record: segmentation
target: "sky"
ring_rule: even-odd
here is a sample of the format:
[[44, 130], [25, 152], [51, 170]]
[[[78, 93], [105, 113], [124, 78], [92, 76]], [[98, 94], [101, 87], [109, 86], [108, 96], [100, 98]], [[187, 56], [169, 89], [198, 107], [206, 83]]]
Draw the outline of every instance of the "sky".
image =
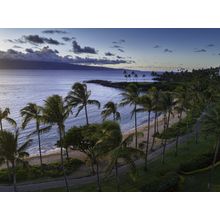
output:
[[86, 65], [94, 65], [118, 68], [123, 68], [154, 71], [177, 70], [205, 68], [211, 67], [216, 67], [220, 65], [220, 29], [135, 29], [125, 29], [121, 28], [115, 29], [60, 29], [0, 29], [0, 58], [15, 59], [38, 60], [64, 62]]

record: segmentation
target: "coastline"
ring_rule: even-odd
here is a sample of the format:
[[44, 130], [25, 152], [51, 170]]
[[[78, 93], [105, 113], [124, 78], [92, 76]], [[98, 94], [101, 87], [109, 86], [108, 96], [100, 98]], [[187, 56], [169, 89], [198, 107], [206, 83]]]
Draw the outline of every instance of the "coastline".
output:
[[[42, 155], [43, 163], [46, 164], [47, 164], [60, 161], [60, 152], [59, 148], [56, 149], [52, 151], [54, 152], [49, 152], [45, 154]], [[147, 126], [148, 128], [147, 122], [143, 124], [138, 126], [137, 130], [139, 131], [137, 132], [143, 132], [143, 136], [139, 137], [138, 138], [138, 143], [140, 143], [146, 140], [147, 136]], [[84, 160], [87, 158], [86, 157], [83, 153], [79, 151], [75, 151], [69, 150], [69, 156], [74, 159], [74, 158], [77, 159]], [[27, 160], [30, 164], [31, 165], [39, 165], [39, 155], [31, 155], [31, 156], [27, 158]], [[150, 147], [153, 139], [152, 136], [154, 132], [154, 121], [152, 117], [150, 124]], [[158, 129], [160, 133], [163, 129], [163, 115], [159, 115], [161, 116], [158, 116]], [[177, 114], [173, 114], [175, 115], [170, 119], [170, 126], [171, 126], [179, 121], [178, 120]], [[134, 133], [134, 128], [128, 130], [123, 132], [123, 138], [127, 137], [130, 134]], [[155, 148], [156, 148], [160, 147], [160, 143], [161, 143], [159, 139], [155, 139]]]
[[[42, 159], [44, 164], [48, 164], [53, 163], [60, 162], [60, 149], [56, 148], [42, 155]], [[139, 136], [138, 139], [138, 144], [139, 144], [147, 139], [147, 131], [148, 123], [146, 122], [142, 124], [137, 127], [137, 131], [143, 133], [143, 136]], [[69, 150], [69, 154], [70, 158], [75, 159], [86, 160], [86, 155], [79, 151], [77, 151]], [[31, 155], [25, 160], [31, 165], [40, 165], [40, 162], [39, 155], [35, 154], [37, 155]], [[150, 127], [150, 141], [149, 150], [151, 147], [153, 137], [152, 136], [154, 132], [154, 120], [155, 119], [151, 118]], [[162, 133], [163, 127], [163, 115], [159, 115], [161, 116], [158, 116], [158, 131]], [[176, 112], [172, 118], [171, 116], [170, 122], [170, 126], [178, 122], [178, 118]], [[123, 137], [124, 138], [133, 133], [134, 133], [135, 129], [133, 128], [122, 133]], [[156, 138], [155, 141], [154, 150], [160, 148], [161, 144], [161, 140], [160, 140]], [[6, 168], [6, 164], [1, 164], [0, 169], [2, 169]], [[134, 145], [134, 139], [133, 141], [132, 145], [133, 143]], [[185, 114], [182, 116], [185, 117]], [[149, 154], [151, 153], [150, 151]], [[65, 153], [64, 156], [65, 158]]]

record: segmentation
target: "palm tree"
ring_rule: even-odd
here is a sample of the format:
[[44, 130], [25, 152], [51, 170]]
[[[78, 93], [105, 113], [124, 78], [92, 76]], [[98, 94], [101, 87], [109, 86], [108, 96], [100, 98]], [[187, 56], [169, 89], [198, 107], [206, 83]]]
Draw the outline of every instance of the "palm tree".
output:
[[43, 117], [42, 112], [43, 108], [34, 103], [29, 103], [23, 108], [22, 108], [20, 112], [22, 117], [23, 117], [22, 128], [24, 129], [30, 121], [34, 120], [35, 122], [36, 127], [36, 131], [35, 131], [29, 135], [31, 135], [37, 133], [38, 141], [39, 152], [40, 158], [40, 160], [41, 170], [42, 168], [43, 163], [42, 160], [41, 141], [40, 134], [41, 133], [48, 131], [52, 127], [50, 126], [44, 128], [40, 128], [40, 125], [43, 121]]
[[141, 150], [129, 147], [127, 146], [132, 142], [133, 138], [133, 135], [135, 134], [131, 134], [122, 141], [119, 146], [113, 149], [113, 150], [109, 152], [110, 157], [110, 161], [108, 166], [106, 170], [107, 174], [111, 174], [112, 170], [115, 169], [115, 174], [117, 191], [120, 191], [120, 181], [118, 172], [119, 160], [128, 165], [131, 170], [132, 174], [136, 174], [136, 166], [134, 161], [133, 156], [137, 155], [139, 157], [143, 157], [144, 155], [143, 151]]
[[139, 103], [138, 103], [140, 107], [135, 111], [140, 112], [148, 112], [148, 116], [147, 119], [148, 123], [147, 134], [146, 146], [145, 159], [145, 169], [147, 172], [148, 166], [148, 154], [149, 148], [150, 132], [150, 126], [151, 112], [152, 112], [154, 108], [154, 104], [153, 97], [149, 94], [148, 94], [141, 96], [139, 99]]
[[214, 151], [212, 165], [210, 172], [208, 187], [208, 188], [211, 192], [212, 188], [212, 183], [213, 179], [214, 169], [218, 154], [219, 154], [220, 138], [220, 107], [218, 103], [218, 106], [213, 108], [210, 108], [208, 112], [205, 115], [203, 121], [204, 125], [203, 130], [207, 135], [212, 134], [215, 136], [215, 142], [213, 148]]
[[5, 110], [0, 109], [0, 127], [2, 132], [3, 128], [3, 124], [2, 122], [3, 120], [7, 121], [7, 122], [15, 127], [16, 126], [16, 122], [11, 118], [9, 117], [10, 111], [10, 109], [8, 108], [3, 109]]
[[155, 87], [153, 87], [148, 90], [148, 91], [151, 96], [152, 96], [154, 108], [153, 110], [154, 112], [154, 132], [151, 148], [151, 150], [153, 150], [155, 142], [155, 137], [158, 132], [158, 117], [159, 105], [160, 91]]
[[108, 116], [110, 116], [112, 113], [113, 115], [113, 119], [114, 121], [119, 120], [120, 120], [120, 112], [118, 112], [117, 108], [117, 104], [111, 101], [107, 102], [104, 106], [104, 108], [102, 112], [101, 113], [101, 114], [103, 118], [104, 121]]
[[162, 163], [166, 162], [165, 161], [165, 152], [167, 143], [167, 139], [166, 134], [167, 136], [167, 130], [169, 127], [170, 122], [170, 118], [173, 113], [173, 110], [177, 102], [174, 97], [174, 95], [170, 92], [163, 92], [161, 96], [160, 105], [162, 106], [159, 106], [163, 109], [164, 115], [164, 142], [162, 143], [163, 147], [162, 159]]
[[[101, 191], [100, 168], [100, 160], [102, 156], [108, 154], [106, 153], [118, 146], [121, 141], [122, 137], [120, 127], [117, 122], [111, 121], [106, 121], [101, 124], [95, 124], [87, 125], [80, 127], [74, 127], [68, 130], [65, 137], [64, 142], [66, 146], [71, 146], [73, 150], [78, 150], [85, 154], [88, 158], [90, 160], [90, 164], [95, 171], [97, 179], [97, 191]], [[94, 168], [95, 165], [95, 170]]]
[[[176, 95], [175, 95], [177, 99], [175, 110], [177, 110], [178, 114], [179, 124], [182, 120], [182, 116], [183, 112], [186, 112], [189, 107], [189, 95], [188, 90], [186, 86], [178, 86], [175, 91]], [[177, 128], [176, 142], [175, 147], [176, 145], [175, 156], [179, 155], [178, 154], [178, 149], [180, 128], [178, 126]]]
[[13, 177], [13, 181], [14, 191], [17, 191], [16, 182], [16, 167], [19, 162], [20, 162], [24, 163], [23, 159], [29, 155], [26, 151], [26, 150], [30, 145], [32, 141], [33, 140], [28, 140], [20, 146], [18, 143], [19, 130], [17, 129], [15, 133], [12, 133], [6, 130], [0, 131], [0, 153], [1, 157], [10, 162], [12, 166]]
[[68, 118], [70, 111], [69, 107], [65, 105], [64, 101], [62, 97], [58, 95], [54, 95], [49, 97], [45, 100], [45, 104], [43, 108], [43, 113], [44, 121], [49, 124], [52, 125], [56, 124], [58, 128], [59, 136], [59, 142], [61, 158], [61, 166], [63, 171], [65, 183], [67, 191], [69, 191], [69, 188], [66, 174], [64, 165], [63, 152], [63, 139], [65, 135], [65, 120]]
[[65, 100], [67, 101], [69, 106], [72, 108], [78, 106], [78, 110], [76, 114], [76, 118], [83, 108], [85, 109], [86, 121], [87, 126], [89, 123], [87, 107], [89, 105], [96, 105], [99, 109], [100, 107], [100, 102], [96, 100], [89, 99], [91, 95], [91, 91], [87, 90], [87, 84], [75, 83], [72, 87], [71, 91], [68, 94]]
[[122, 93], [121, 92], [122, 97], [123, 97], [121, 101], [120, 106], [130, 105], [134, 106], [134, 107], [131, 113], [131, 117], [135, 116], [134, 117], [135, 135], [135, 145], [136, 149], [138, 145], [137, 142], [137, 110], [136, 112], [139, 99], [139, 95], [140, 93], [138, 87], [134, 84], [130, 84], [126, 87], [126, 91]]

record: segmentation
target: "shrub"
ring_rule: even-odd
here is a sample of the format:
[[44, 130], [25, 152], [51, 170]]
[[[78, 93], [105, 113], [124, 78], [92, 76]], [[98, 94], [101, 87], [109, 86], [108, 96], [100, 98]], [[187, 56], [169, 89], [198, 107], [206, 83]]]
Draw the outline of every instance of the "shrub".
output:
[[169, 192], [176, 191], [178, 189], [179, 177], [177, 173], [175, 172], [168, 172], [162, 179], [162, 180], [159, 185], [158, 187], [158, 191], [161, 192]]
[[[63, 176], [63, 173], [62, 168], [60, 163], [54, 163], [50, 164], [44, 164], [43, 167], [44, 172], [43, 173], [40, 166], [17, 167], [16, 172], [17, 181], [24, 181], [37, 179], [45, 177], [49, 177], [54, 178], [58, 177]], [[81, 160], [75, 159], [68, 159], [70, 160], [64, 162], [64, 165], [66, 169], [66, 173], [69, 175], [78, 169], [83, 163]], [[0, 182], [3, 183], [8, 183], [8, 170], [6, 169], [2, 170], [0, 170]], [[11, 172], [12, 174], [12, 169]]]
[[[204, 154], [197, 158], [195, 158], [190, 161], [186, 163], [180, 164], [179, 171], [182, 172], [190, 172], [195, 170], [200, 169], [207, 167], [212, 164], [213, 159], [213, 155], [214, 157], [213, 153], [208, 153]], [[218, 161], [220, 160], [220, 153], [217, 158], [217, 162]]]
[[8, 181], [9, 176], [8, 178], [8, 172], [5, 168], [5, 170], [1, 170], [0, 173], [0, 182], [4, 183], [8, 183], [9, 179]]
[[169, 172], [162, 176], [160, 177], [162, 178], [157, 177], [151, 180], [145, 185], [140, 188], [141, 191], [144, 192], [167, 192], [176, 191], [178, 188], [179, 181], [179, 177], [177, 173], [175, 172]]

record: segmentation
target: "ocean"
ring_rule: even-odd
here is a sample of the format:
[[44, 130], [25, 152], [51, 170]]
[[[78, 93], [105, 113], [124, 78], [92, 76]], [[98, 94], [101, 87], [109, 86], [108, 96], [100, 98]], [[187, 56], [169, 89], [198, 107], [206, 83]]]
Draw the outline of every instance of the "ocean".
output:
[[[104, 80], [115, 81], [152, 81], [151, 72], [140, 72], [136, 71], [139, 77], [135, 78], [125, 79], [125, 78], [121, 70], [96, 71], [80, 70], [45, 70], [0, 70], [0, 108], [9, 107], [11, 112], [10, 116], [18, 123], [20, 127], [22, 119], [20, 115], [20, 109], [26, 106], [27, 102], [33, 102], [43, 106], [45, 100], [49, 95], [57, 94], [65, 97], [73, 84], [76, 82], [82, 82], [86, 80], [98, 79]], [[101, 104], [101, 109], [98, 110], [96, 106], [88, 106], [89, 123], [97, 122], [98, 123], [102, 121], [100, 114], [102, 110], [103, 105], [109, 101], [113, 101], [119, 103], [122, 98], [120, 94], [122, 91], [118, 89], [110, 88], [95, 84], [87, 84], [89, 90], [91, 90], [91, 99], [99, 100]], [[55, 125], [51, 131], [41, 136], [42, 142], [42, 152], [45, 153], [55, 149], [55, 144], [58, 140], [57, 129]], [[131, 117], [130, 111], [131, 113], [132, 106], [119, 107], [121, 115], [121, 119], [120, 123], [122, 131], [128, 130], [134, 128], [134, 121]], [[68, 120], [66, 122], [66, 130], [73, 126], [83, 125], [87, 122], [83, 111], [75, 118], [74, 114], [69, 116]], [[21, 130], [19, 142], [23, 142], [30, 133], [35, 130], [35, 124], [33, 120], [25, 130]], [[37, 138], [33, 136], [33, 144], [29, 147], [28, 152], [31, 154], [38, 154]], [[138, 113], [138, 126], [146, 122], [147, 114], [145, 113]], [[5, 129], [13, 130], [11, 126], [4, 121], [3, 125]], [[143, 78], [143, 74], [147, 75]]]

